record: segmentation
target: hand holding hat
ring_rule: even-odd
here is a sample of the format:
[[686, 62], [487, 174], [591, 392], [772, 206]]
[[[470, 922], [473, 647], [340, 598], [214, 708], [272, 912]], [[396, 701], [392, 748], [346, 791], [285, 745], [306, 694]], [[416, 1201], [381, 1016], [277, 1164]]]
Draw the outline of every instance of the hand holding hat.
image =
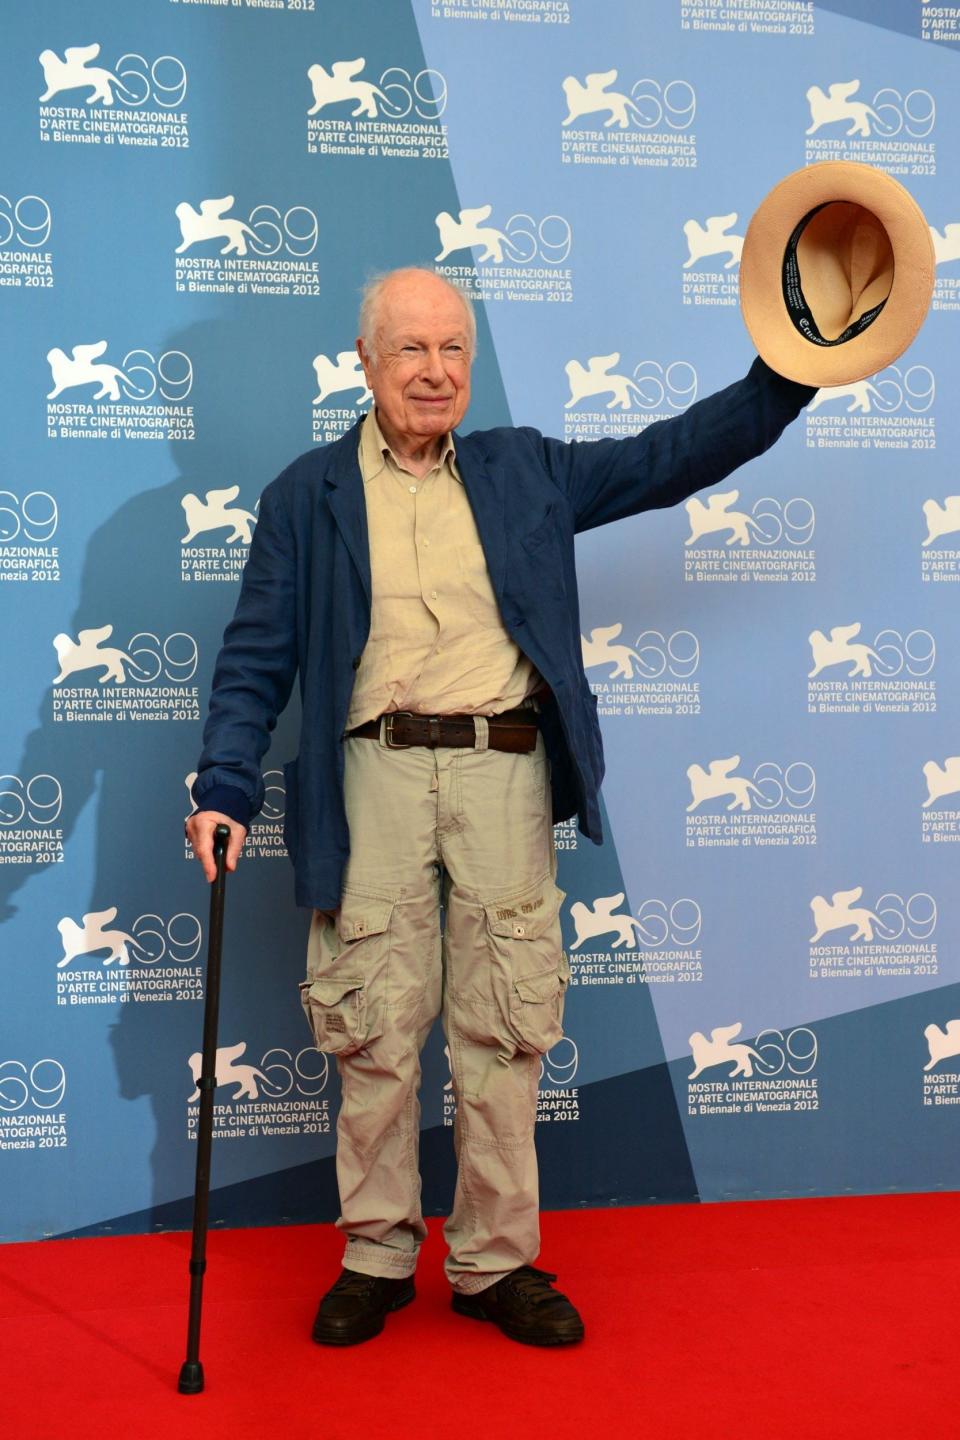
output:
[[934, 282], [935, 257], [929, 227], [919, 207], [904, 187], [887, 174], [861, 162], [821, 162], [792, 173], [772, 189], [756, 212], [745, 235], [740, 272], [740, 297], [744, 321], [761, 357], [779, 374], [807, 385], [834, 386], [862, 379], [893, 363], [912, 342], [929, 308]]

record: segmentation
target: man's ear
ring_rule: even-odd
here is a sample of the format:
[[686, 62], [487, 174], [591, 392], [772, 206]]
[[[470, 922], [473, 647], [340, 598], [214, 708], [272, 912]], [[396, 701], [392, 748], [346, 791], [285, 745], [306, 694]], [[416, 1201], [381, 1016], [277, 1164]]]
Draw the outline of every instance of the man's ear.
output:
[[356, 349], [368, 384], [368, 388], [372, 388], [369, 383], [371, 378], [371, 372], [373, 368], [373, 361], [362, 337], [358, 337], [356, 341]]

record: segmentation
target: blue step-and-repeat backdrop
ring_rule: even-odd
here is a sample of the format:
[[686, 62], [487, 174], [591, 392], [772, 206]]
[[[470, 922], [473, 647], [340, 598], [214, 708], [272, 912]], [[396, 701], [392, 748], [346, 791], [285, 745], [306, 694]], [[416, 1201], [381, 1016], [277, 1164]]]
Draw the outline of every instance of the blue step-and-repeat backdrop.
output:
[[[358, 291], [370, 273], [408, 262], [432, 265], [479, 301], [480, 343], [469, 428], [516, 422], [571, 440], [632, 433], [740, 376], [753, 356], [738, 311], [738, 266], [745, 226], [764, 193], [787, 172], [822, 159], [863, 159], [901, 178], [925, 209], [939, 260], [933, 311], [909, 353], [868, 380], [820, 392], [776, 447], [706, 496], [581, 538], [583, 665], [598, 696], [608, 760], [605, 846], [557, 826], [569, 960], [568, 1034], [543, 1061], [539, 1134], [544, 1203], [552, 1206], [954, 1188], [960, 1185], [960, 888], [960, 494], [960, 161], [960, 6], [915, 0], [453, 0], [94, 0], [11, 6], [0, 66], [6, 111], [0, 181], [0, 282], [10, 358], [0, 399], [5, 439], [0, 501], [0, 596], [6, 684], [0, 735], [0, 906], [4, 1000], [0, 1017], [0, 1230], [7, 1239], [185, 1225], [193, 1182], [207, 890], [182, 841], [209, 680], [267, 483], [294, 455], [340, 436], [370, 401], [353, 350]], [[307, 931], [282, 846], [283, 763], [296, 752], [298, 716], [283, 718], [264, 766], [268, 800], [229, 888], [211, 1215], [229, 1224], [332, 1217], [336, 1075], [310, 1044], [297, 999]], [[425, 1052], [423, 1157], [429, 1210], [450, 1200], [452, 1095], [440, 1033]]]

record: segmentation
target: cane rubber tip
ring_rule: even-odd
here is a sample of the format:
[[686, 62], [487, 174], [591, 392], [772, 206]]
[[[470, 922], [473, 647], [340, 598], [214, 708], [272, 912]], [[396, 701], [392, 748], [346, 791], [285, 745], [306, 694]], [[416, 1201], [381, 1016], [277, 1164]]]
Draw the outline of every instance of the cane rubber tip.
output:
[[204, 1377], [202, 1364], [198, 1361], [194, 1362], [185, 1361], [181, 1368], [178, 1383], [178, 1391], [182, 1394], [194, 1394], [201, 1393], [204, 1388]]

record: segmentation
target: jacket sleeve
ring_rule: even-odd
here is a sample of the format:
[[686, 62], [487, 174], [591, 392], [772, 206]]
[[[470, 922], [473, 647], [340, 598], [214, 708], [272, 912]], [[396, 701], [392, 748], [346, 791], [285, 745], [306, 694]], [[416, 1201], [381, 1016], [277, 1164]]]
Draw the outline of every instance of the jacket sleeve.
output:
[[265, 488], [235, 613], [227, 628], [214, 671], [208, 715], [203, 732], [203, 747], [192, 795], [200, 810], [219, 810], [246, 825], [263, 807], [264, 789], [260, 766], [278, 717], [288, 702], [297, 669], [296, 610], [296, 543], [278, 481]]
[[546, 466], [571, 503], [578, 533], [648, 509], [675, 505], [697, 490], [720, 481], [739, 466], [767, 450], [817, 391], [779, 376], [757, 356], [747, 375], [740, 381], [692, 405], [684, 414], [653, 424], [633, 438], [566, 443], [544, 438]]

